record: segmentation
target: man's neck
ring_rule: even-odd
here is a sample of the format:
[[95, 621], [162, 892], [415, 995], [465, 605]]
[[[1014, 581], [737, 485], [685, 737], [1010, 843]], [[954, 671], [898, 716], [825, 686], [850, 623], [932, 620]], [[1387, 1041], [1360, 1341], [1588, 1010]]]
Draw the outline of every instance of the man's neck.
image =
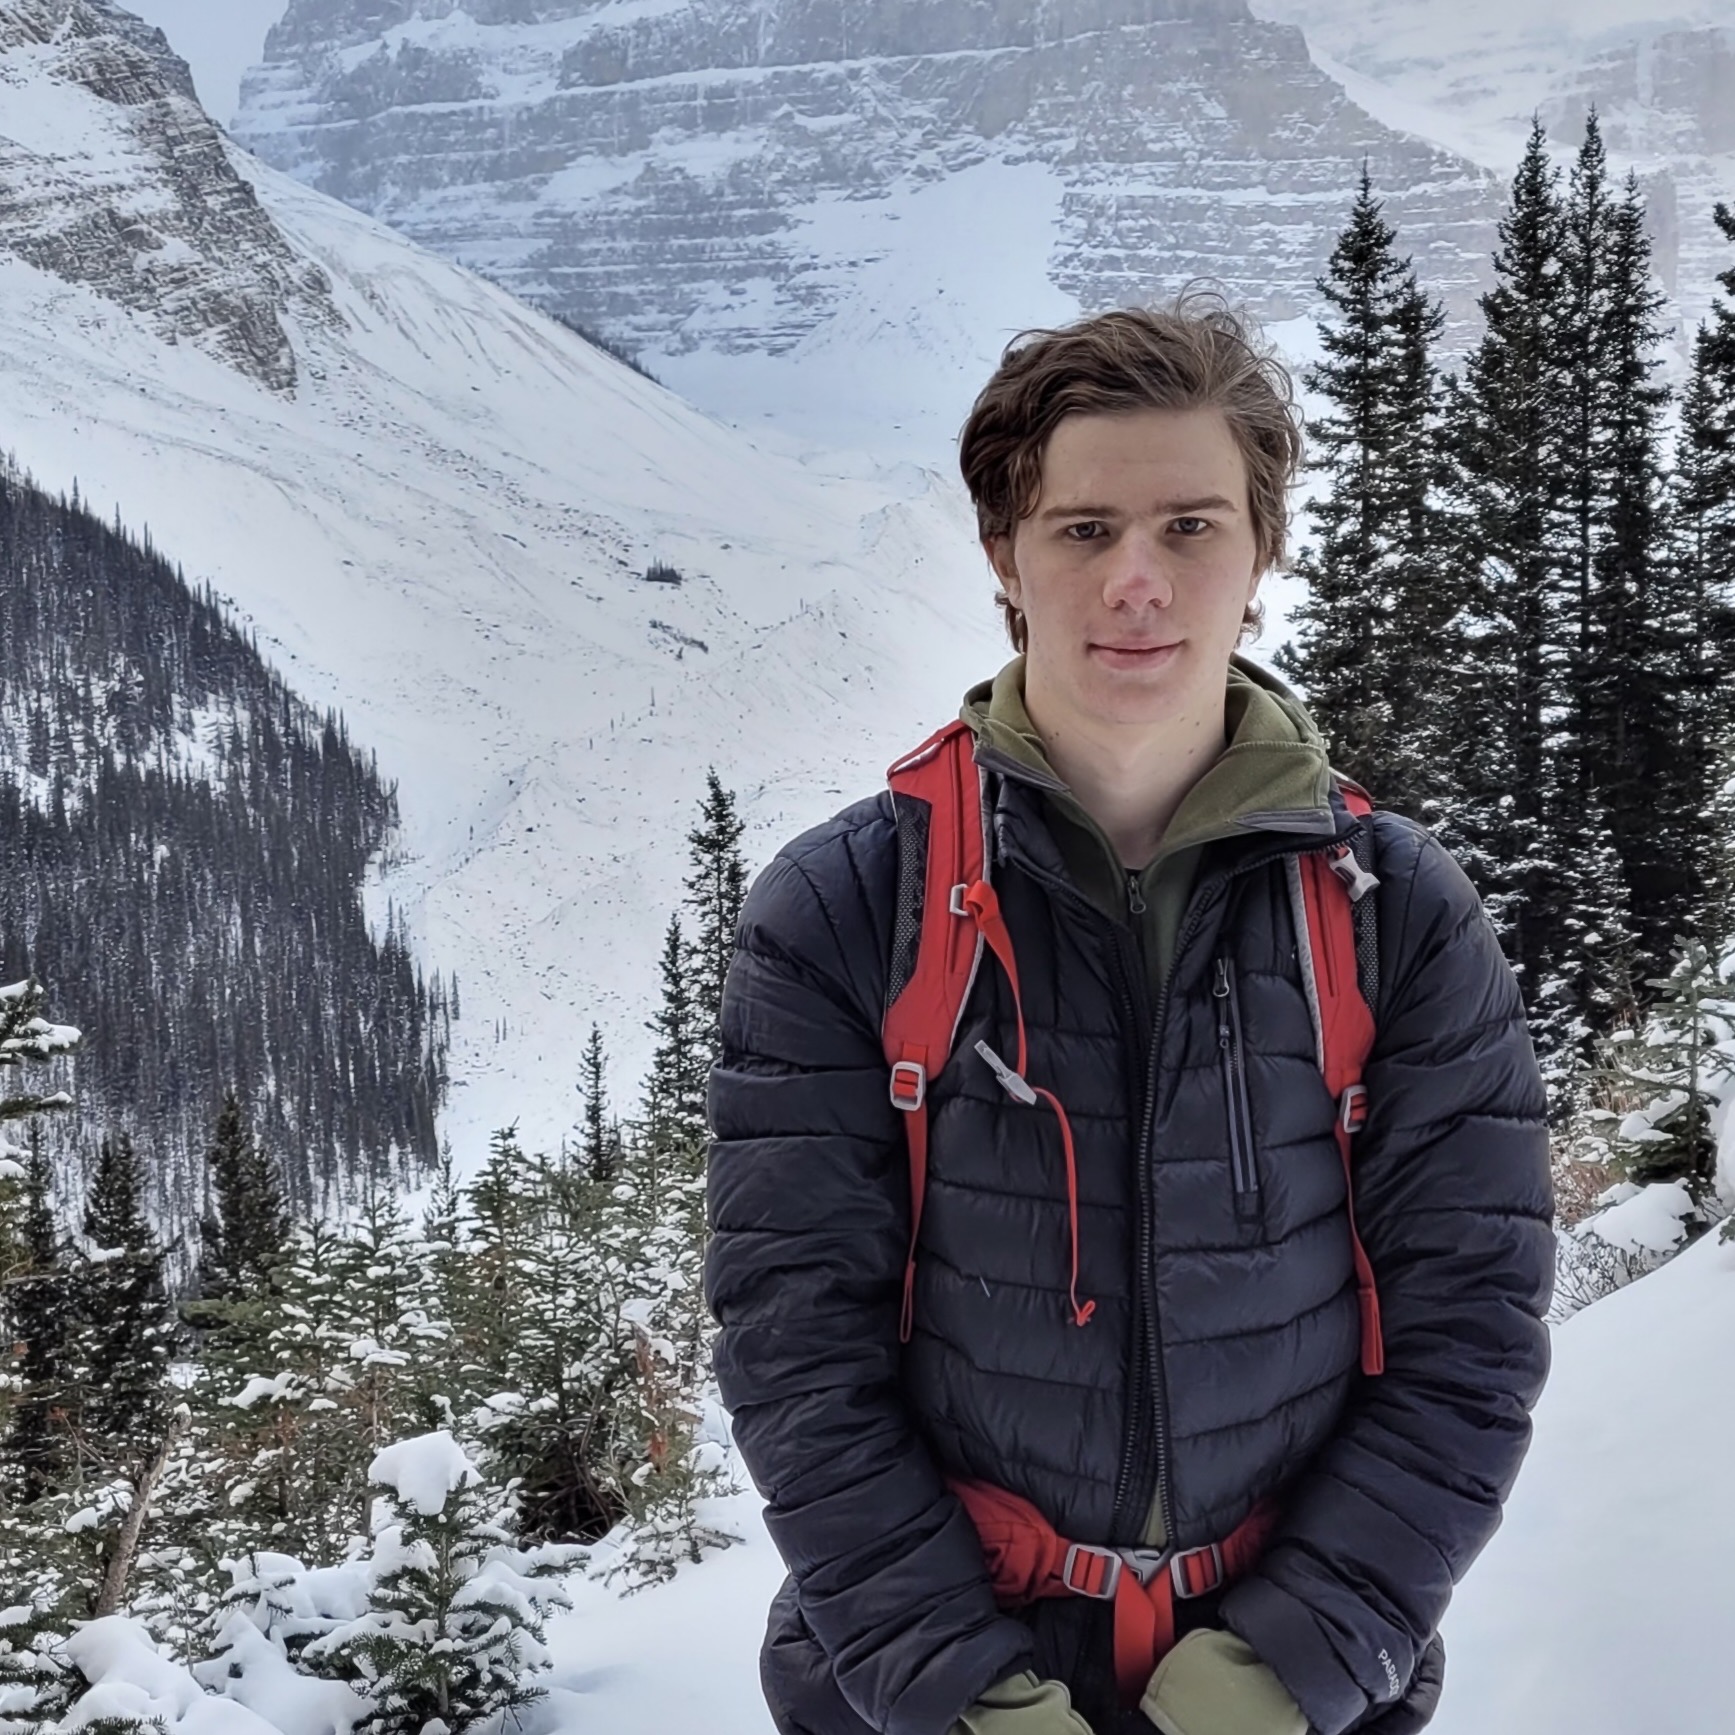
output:
[[1045, 714], [1039, 696], [1026, 693], [1026, 708], [1052, 766], [1086, 812], [1104, 832], [1124, 867], [1141, 870], [1156, 856], [1169, 825], [1189, 790], [1221, 756], [1225, 743], [1225, 713], [1220, 703], [1212, 715], [1183, 718], [1161, 727], [1101, 725]]

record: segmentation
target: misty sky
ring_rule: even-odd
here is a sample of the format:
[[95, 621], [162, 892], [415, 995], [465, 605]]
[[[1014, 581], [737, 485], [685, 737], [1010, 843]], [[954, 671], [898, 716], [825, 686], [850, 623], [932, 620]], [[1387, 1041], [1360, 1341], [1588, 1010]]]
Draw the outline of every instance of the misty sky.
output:
[[190, 64], [203, 107], [217, 120], [226, 125], [234, 118], [243, 71], [260, 60], [266, 32], [285, 12], [288, 0], [119, 0], [124, 7], [164, 30], [176, 51]]

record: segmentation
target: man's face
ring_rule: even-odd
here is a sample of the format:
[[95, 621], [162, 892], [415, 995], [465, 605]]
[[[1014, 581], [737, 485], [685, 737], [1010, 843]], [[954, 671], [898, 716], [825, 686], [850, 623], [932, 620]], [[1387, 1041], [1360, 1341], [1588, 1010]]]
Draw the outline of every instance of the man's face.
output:
[[987, 538], [987, 549], [1008, 598], [1023, 613], [1028, 631], [1026, 690], [1033, 715], [1045, 729], [1098, 725], [1161, 725], [1220, 717], [1226, 669], [1245, 613], [1261, 577], [1244, 463], [1224, 414], [1215, 408], [1071, 416], [1057, 426], [1044, 453], [1040, 497], [1012, 535]]

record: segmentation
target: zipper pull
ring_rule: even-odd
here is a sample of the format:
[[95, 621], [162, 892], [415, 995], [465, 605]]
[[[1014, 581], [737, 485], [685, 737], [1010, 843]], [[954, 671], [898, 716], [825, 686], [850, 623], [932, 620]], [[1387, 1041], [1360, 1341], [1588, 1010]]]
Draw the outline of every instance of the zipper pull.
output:
[[984, 1039], [974, 1045], [976, 1051], [990, 1067], [1000, 1084], [1014, 1100], [1027, 1105], [1034, 1105], [1038, 1100], [1036, 1093], [1021, 1075], [1009, 1067]]
[[1217, 1032], [1219, 1048], [1227, 1052], [1231, 1042], [1231, 1031], [1228, 1002], [1230, 992], [1227, 959], [1220, 957], [1215, 960], [1215, 980], [1212, 993], [1219, 1003]]
[[1128, 869], [1127, 874], [1127, 886], [1130, 913], [1135, 916], [1146, 914], [1148, 906], [1143, 895], [1138, 871]]

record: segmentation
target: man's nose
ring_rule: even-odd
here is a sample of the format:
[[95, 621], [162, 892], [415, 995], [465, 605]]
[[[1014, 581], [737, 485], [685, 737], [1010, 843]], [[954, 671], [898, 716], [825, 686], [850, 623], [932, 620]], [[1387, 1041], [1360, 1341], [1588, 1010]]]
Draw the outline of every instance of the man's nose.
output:
[[1173, 602], [1174, 591], [1158, 536], [1137, 526], [1123, 532], [1118, 545], [1113, 551], [1104, 585], [1104, 601], [1108, 606], [1135, 610], [1145, 607], [1165, 608]]

